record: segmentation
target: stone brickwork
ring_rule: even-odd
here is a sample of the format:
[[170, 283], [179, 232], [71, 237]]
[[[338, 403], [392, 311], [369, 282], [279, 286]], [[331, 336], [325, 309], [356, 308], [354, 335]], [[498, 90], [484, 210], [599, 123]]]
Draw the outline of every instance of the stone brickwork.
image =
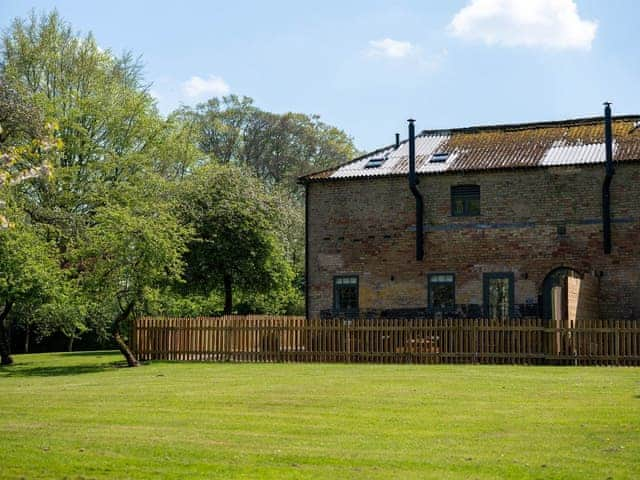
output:
[[[599, 277], [599, 300], [601, 315], [606, 319], [627, 319], [640, 317], [640, 162], [618, 163], [612, 185], [612, 255], [603, 254], [601, 201], [604, 164], [592, 165], [421, 175], [419, 187], [424, 197], [425, 213], [425, 258], [421, 262], [415, 260], [415, 202], [405, 176], [308, 182], [308, 308], [310, 317], [317, 317], [322, 310], [333, 308], [333, 276], [354, 274], [359, 276], [359, 305], [361, 309], [424, 308], [427, 304], [427, 274], [432, 273], [455, 273], [455, 303], [460, 304], [483, 304], [483, 272], [513, 272], [515, 281], [515, 304], [538, 301], [544, 279], [555, 268], [566, 267]], [[476, 184], [481, 188], [481, 215], [468, 217], [451, 217], [451, 185]]]

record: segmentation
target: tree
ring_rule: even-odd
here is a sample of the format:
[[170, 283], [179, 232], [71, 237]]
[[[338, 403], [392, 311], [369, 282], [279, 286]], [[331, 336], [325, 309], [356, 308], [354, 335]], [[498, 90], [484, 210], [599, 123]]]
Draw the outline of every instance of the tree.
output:
[[187, 264], [185, 278], [190, 284], [199, 286], [203, 291], [218, 289], [224, 292], [224, 313], [233, 312], [233, 290], [238, 288], [245, 292], [261, 293], [291, 285], [292, 273], [277, 234], [278, 211], [274, 200], [257, 178], [245, 173], [238, 167], [210, 164], [195, 171], [181, 186], [180, 196], [183, 214], [195, 228], [195, 237], [190, 243], [185, 259]]
[[[89, 327], [96, 335], [113, 337], [131, 366], [137, 363], [125, 342], [125, 323], [132, 314], [153, 313], [156, 307], [176, 311], [218, 310], [224, 302], [224, 311], [292, 311], [300, 301], [303, 246], [302, 198], [295, 178], [311, 169], [328, 167], [353, 156], [353, 143], [342, 131], [321, 122], [318, 117], [299, 114], [275, 114], [259, 110], [248, 97], [227, 96], [192, 108], [182, 108], [163, 119], [159, 114], [142, 75], [140, 61], [130, 54], [119, 56], [99, 46], [91, 34], [79, 35], [55, 12], [15, 20], [3, 35], [0, 59], [0, 215], [7, 215], [9, 203], [13, 218], [0, 217], [0, 227], [20, 223], [10, 235], [33, 233], [35, 240], [24, 243], [56, 260], [55, 289], [50, 289], [33, 274], [33, 304], [20, 297], [2, 315], [40, 334], [60, 330], [71, 340]], [[12, 282], [27, 290], [27, 283], [19, 283], [20, 273], [15, 265]]]
[[49, 302], [54, 298], [60, 285], [64, 283], [57, 259], [52, 253], [53, 249], [39, 236], [34, 228], [22, 222], [16, 222], [9, 228], [0, 230], [0, 363], [7, 366], [13, 362], [10, 355], [9, 334], [11, 327], [10, 321], [12, 310], [18, 306], [24, 308], [25, 304], [40, 306]]
[[[176, 209], [167, 201], [165, 184], [155, 173], [174, 178], [188, 167], [192, 152], [180, 167], [170, 164], [172, 156], [181, 150], [176, 140], [182, 138], [180, 130], [160, 118], [141, 76], [141, 64], [130, 53], [117, 58], [109, 50], [99, 48], [92, 35], [78, 36], [56, 11], [40, 16], [33, 14], [26, 20], [16, 19], [2, 38], [2, 75], [13, 89], [28, 97], [43, 111], [46, 118], [55, 118], [59, 126], [56, 134], [63, 148], [55, 163], [56, 175], [49, 181], [35, 181], [21, 187], [21, 200], [32, 222], [42, 227], [55, 244], [63, 267], [77, 287], [81, 304], [67, 305], [66, 314], [89, 323], [99, 332], [112, 335], [131, 366], [137, 363], [123, 340], [122, 325], [143, 301], [146, 295], [165, 279], [176, 280], [179, 276], [186, 231], [171, 212]], [[82, 323], [66, 332], [73, 337]], [[66, 309], [57, 307], [58, 315]]]
[[179, 114], [184, 118], [189, 118], [198, 126], [199, 146], [203, 152], [211, 155], [223, 163], [231, 163], [248, 167], [259, 177], [271, 185], [282, 184], [291, 192], [299, 197], [300, 189], [296, 182], [298, 177], [313, 170], [328, 168], [351, 159], [357, 154], [352, 141], [344, 132], [321, 121], [319, 116], [296, 113], [277, 114], [263, 111], [254, 106], [251, 98], [231, 95], [220, 99], [214, 98], [193, 108], [183, 108]]
[[35, 305], [28, 303], [14, 307], [16, 325], [25, 331], [25, 352], [29, 352], [31, 337], [42, 338], [47, 337], [57, 332], [61, 332], [68, 340], [68, 351], [72, 351], [74, 342], [89, 329], [88, 325], [89, 320], [86, 302], [79, 287], [77, 278], [70, 278], [71, 272], [62, 269], [64, 275], [54, 287], [55, 295], [51, 295], [49, 301], [43, 304]]
[[[12, 186], [39, 176], [46, 176], [50, 173], [51, 163], [61, 145], [52, 138], [54, 128], [52, 124], [45, 125], [41, 112], [10, 86], [0, 76], [0, 210], [5, 205], [11, 192]], [[9, 220], [0, 211], [0, 229], [9, 227]]]
[[[154, 136], [149, 132], [162, 126], [141, 74], [142, 64], [129, 53], [116, 57], [107, 49], [100, 49], [91, 33], [82, 37], [73, 33], [70, 25], [55, 11], [39, 16], [33, 13], [26, 19], [16, 18], [2, 38], [2, 71], [5, 81], [22, 93], [30, 95], [46, 117], [56, 119], [59, 124], [58, 136], [65, 145], [60, 160], [60, 167], [78, 166], [83, 167], [111, 156], [143, 151]], [[88, 173], [79, 168], [78, 174]]]
[[243, 156], [243, 133], [251, 120], [260, 110], [255, 107], [251, 98], [244, 96], [229, 95], [221, 98], [213, 98], [204, 103], [198, 105], [194, 108], [184, 107], [178, 113], [184, 118], [190, 118], [199, 130], [198, 146], [203, 152], [210, 155], [222, 163], [237, 163]]
[[96, 209], [91, 225], [83, 233], [75, 260], [80, 269], [79, 281], [97, 328], [109, 331], [130, 366], [137, 366], [138, 362], [123, 338], [123, 326], [137, 307], [141, 307], [147, 297], [154, 297], [154, 292], [170, 282], [180, 281], [183, 268], [183, 256], [186, 250], [185, 243], [191, 233], [171, 212], [176, 209], [165, 196], [162, 181], [144, 178], [137, 184], [121, 185], [105, 194], [105, 204]]
[[195, 126], [197, 142], [200, 149], [222, 163], [240, 166], [247, 172], [251, 172], [264, 182], [269, 190], [277, 199], [282, 217], [278, 224], [277, 233], [298, 279], [297, 284], [302, 288], [304, 248], [304, 222], [302, 189], [297, 183], [298, 177], [311, 171], [329, 168], [353, 158], [357, 153], [352, 141], [343, 131], [322, 122], [318, 116], [293, 113], [277, 114], [264, 111], [256, 107], [249, 97], [231, 96], [212, 99], [193, 108], [184, 107], [179, 112], [180, 119], [188, 119], [189, 124]]

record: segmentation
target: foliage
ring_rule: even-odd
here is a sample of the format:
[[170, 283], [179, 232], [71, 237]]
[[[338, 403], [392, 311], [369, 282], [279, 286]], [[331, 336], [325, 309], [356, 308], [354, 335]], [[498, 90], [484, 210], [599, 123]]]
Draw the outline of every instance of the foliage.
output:
[[48, 244], [37, 234], [35, 230], [22, 222], [16, 222], [12, 228], [0, 230], [0, 304], [10, 302], [15, 303], [20, 300], [33, 301], [38, 298], [45, 297], [50, 293], [52, 288], [60, 282], [59, 271], [55, 254]]
[[[131, 314], [206, 315], [230, 310], [272, 313], [300, 313], [303, 309], [304, 215], [302, 197], [296, 176], [347, 160], [355, 153], [351, 139], [343, 131], [322, 122], [317, 116], [294, 113], [276, 114], [260, 110], [249, 97], [230, 96], [212, 99], [195, 107], [182, 107], [164, 118], [159, 114], [142, 73], [142, 63], [129, 52], [116, 57], [109, 48], [101, 48], [91, 34], [79, 34], [55, 11], [16, 19], [1, 37], [0, 65], [0, 228], [18, 220], [23, 224], [17, 232], [35, 236], [51, 259], [56, 293], [46, 300], [30, 302], [24, 297], [13, 306], [12, 321], [39, 336], [61, 331], [72, 341], [87, 330], [102, 338], [112, 335], [131, 364], [135, 362], [122, 337], [121, 327]], [[16, 218], [6, 218], [9, 203]]]
[[[51, 246], [40, 237], [35, 229], [22, 222], [14, 222], [10, 228], [0, 229], [0, 352], [3, 364], [11, 363], [8, 346], [8, 333], [11, 319], [9, 315], [16, 306], [23, 310], [40, 308], [53, 300], [66, 282], [58, 266], [58, 261]], [[17, 219], [17, 214], [12, 216]]]
[[81, 246], [78, 250], [76, 261], [81, 266], [80, 279], [85, 289], [93, 295], [104, 299], [105, 304], [114, 303], [120, 305], [141, 301], [149, 289], [157, 288], [167, 282], [181, 279], [182, 266], [182, 255], [185, 251], [185, 241], [189, 232], [171, 213], [169, 202], [158, 195], [159, 184], [153, 184], [147, 180], [145, 184], [123, 187], [110, 193], [104, 204], [97, 208], [92, 219], [92, 223], [83, 234]]
[[197, 170], [180, 185], [181, 213], [195, 228], [196, 236], [190, 244], [186, 258], [187, 266], [185, 278], [188, 283], [206, 292], [223, 287], [225, 292], [225, 312], [230, 313], [232, 309], [232, 292], [233, 286], [249, 293], [262, 293], [291, 286], [292, 273], [284, 254], [284, 250], [278, 238], [276, 224], [280, 213], [273, 198], [256, 178], [236, 167], [211, 164]]
[[92, 299], [92, 314], [95, 328], [102, 332], [111, 331], [130, 364], [136, 363], [126, 345], [121, 340], [121, 325], [138, 306], [142, 306], [151, 292], [171, 282], [180, 281], [183, 267], [182, 257], [186, 250], [185, 243], [190, 233], [190, 228], [183, 226], [173, 213], [172, 203], [164, 197], [163, 182], [158, 179], [154, 181], [147, 176], [142, 183], [134, 182], [112, 186], [109, 192], [103, 192], [104, 204], [96, 208], [89, 225], [81, 235], [74, 259], [79, 269], [79, 281], [86, 296]]
[[195, 291], [183, 284], [183, 288], [173, 288], [169, 287], [152, 291], [145, 299], [146, 303], [144, 310], [154, 312], [159, 315], [173, 317], [183, 317], [216, 316], [222, 314], [224, 307], [224, 297], [217, 291], [212, 291], [208, 293], [202, 293]]
[[9, 220], [6, 216], [5, 206], [12, 196], [13, 192], [12, 186], [37, 177], [46, 177], [50, 172], [51, 163], [61, 146], [60, 142], [52, 138], [55, 128], [53, 124], [45, 124], [40, 111], [4, 81], [0, 77], [0, 229], [9, 227]]
[[[141, 76], [141, 65], [129, 52], [117, 58], [107, 49], [100, 48], [91, 34], [82, 37], [73, 33], [70, 25], [63, 21], [57, 12], [38, 16], [34, 13], [27, 19], [16, 19], [2, 39], [3, 54], [2, 67], [5, 80], [16, 89], [31, 96], [47, 117], [55, 119], [59, 122], [59, 137], [65, 145], [59, 166], [85, 166], [105, 158], [144, 150], [153, 136], [149, 131], [159, 127], [153, 100], [147, 92]], [[79, 173], [90, 173], [80, 169]]]
[[17, 19], [3, 38], [3, 75], [12, 88], [29, 96], [49, 118], [55, 118], [60, 126], [56, 133], [63, 146], [56, 165], [56, 176], [50, 181], [33, 182], [22, 189], [22, 200], [33, 221], [41, 225], [55, 241], [65, 269], [70, 272], [83, 296], [79, 314], [86, 312], [85, 322], [102, 334], [108, 331], [119, 337], [120, 325], [144, 299], [146, 291], [156, 287], [165, 278], [173, 280], [180, 275], [184, 229], [174, 217], [161, 180], [157, 178], [156, 169], [164, 160], [161, 154], [169, 149], [162, 144], [176, 137], [169, 133], [159, 135], [168, 126], [159, 116], [142, 80], [140, 64], [128, 53], [117, 59], [110, 51], [99, 48], [92, 36], [77, 37], [57, 12], [39, 17], [34, 14], [27, 20]]
[[192, 118], [199, 130], [199, 145], [203, 152], [210, 154], [222, 162], [247, 166], [269, 185], [281, 184], [299, 199], [301, 192], [296, 182], [298, 177], [311, 171], [324, 169], [349, 160], [355, 156], [356, 152], [351, 139], [344, 132], [321, 121], [319, 116], [296, 113], [277, 114], [260, 110], [255, 107], [251, 98], [231, 95], [220, 99], [214, 98], [193, 108], [184, 108], [181, 113], [183, 117]]

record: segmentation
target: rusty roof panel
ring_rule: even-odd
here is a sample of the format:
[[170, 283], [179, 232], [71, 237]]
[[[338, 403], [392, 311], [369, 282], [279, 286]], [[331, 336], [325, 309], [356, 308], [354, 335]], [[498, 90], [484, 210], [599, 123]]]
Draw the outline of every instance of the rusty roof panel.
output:
[[[416, 171], [424, 174], [451, 171], [486, 170], [512, 168], [561, 166], [604, 162], [604, 129], [602, 117], [530, 124], [504, 125], [443, 130], [425, 131], [416, 136]], [[396, 150], [393, 146], [385, 147], [336, 168], [302, 177], [302, 181], [309, 181], [336, 178], [352, 178], [408, 174], [408, 143], [405, 139]], [[640, 115], [613, 118], [614, 162], [640, 160]], [[387, 158], [379, 168], [364, 168], [370, 159]], [[445, 162], [431, 162], [435, 153], [449, 153]]]

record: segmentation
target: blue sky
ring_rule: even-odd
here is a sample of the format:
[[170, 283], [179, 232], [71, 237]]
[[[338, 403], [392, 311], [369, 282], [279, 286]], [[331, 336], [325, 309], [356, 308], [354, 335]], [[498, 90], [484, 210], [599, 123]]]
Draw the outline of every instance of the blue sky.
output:
[[334, 1], [162, 1], [0, 0], [0, 28], [6, 28], [13, 17], [26, 15], [32, 7], [41, 12], [55, 7], [78, 31], [92, 31], [101, 46], [117, 53], [128, 50], [141, 55], [161, 112], [166, 113], [182, 103], [192, 105], [216, 93], [229, 92], [253, 97], [258, 107], [277, 112], [294, 111], [319, 114], [323, 120], [345, 130], [361, 149], [372, 149], [392, 142], [396, 130], [406, 135], [406, 118], [416, 117], [418, 129], [546, 120], [599, 115], [603, 100], [612, 100], [615, 114], [640, 113], [640, 60], [637, 37], [640, 3], [633, 0], [580, 0]]

